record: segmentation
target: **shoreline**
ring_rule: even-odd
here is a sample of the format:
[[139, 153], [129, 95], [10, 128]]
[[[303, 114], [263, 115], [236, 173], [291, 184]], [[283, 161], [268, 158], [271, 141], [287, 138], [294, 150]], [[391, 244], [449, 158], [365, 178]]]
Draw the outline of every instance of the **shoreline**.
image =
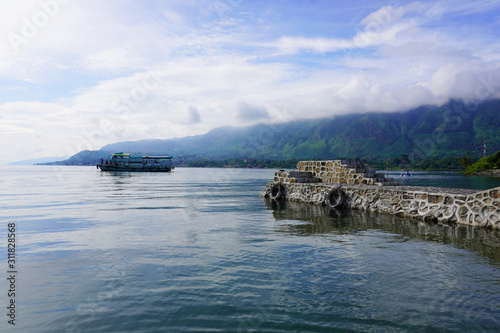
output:
[[478, 172], [473, 173], [474, 176], [491, 177], [500, 177], [500, 169], [491, 169], [493, 170], [489, 170]]

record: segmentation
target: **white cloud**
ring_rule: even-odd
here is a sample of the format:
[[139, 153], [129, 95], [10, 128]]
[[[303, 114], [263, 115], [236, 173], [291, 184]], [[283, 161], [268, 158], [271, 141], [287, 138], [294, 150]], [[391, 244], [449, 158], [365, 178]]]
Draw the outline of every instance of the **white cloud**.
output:
[[[349, 17], [338, 23], [343, 29], [314, 33], [310, 30], [317, 24], [329, 24], [320, 16], [310, 18], [301, 16], [291, 31], [289, 21], [278, 21], [279, 15], [272, 13], [277, 4], [262, 3], [262, 8], [246, 2], [225, 2], [223, 7], [195, 1], [175, 2], [96, 1], [68, 1], [47, 11], [35, 0], [22, 2], [8, 1], [0, 15], [1, 26], [0, 81], [12, 94], [4, 101], [0, 100], [0, 126], [5, 160], [66, 154], [79, 149], [98, 149], [103, 145], [121, 140], [179, 137], [204, 133], [217, 126], [244, 126], [262, 121], [279, 122], [357, 112], [398, 111], [424, 104], [444, 102], [447, 98], [500, 97], [498, 42], [493, 14], [500, 6], [495, 2], [415, 2], [400, 6], [387, 6], [382, 2], [363, 18]], [[488, 29], [472, 25], [464, 31], [468, 15], [486, 15], [491, 23]], [[46, 22], [38, 21], [37, 31], [27, 37], [23, 35], [33, 18], [42, 20], [45, 12], [50, 19]], [[15, 33], [26, 39], [16, 52], [8, 33]], [[348, 25], [355, 18], [358, 26]], [[62, 0], [41, 0], [45, 3]], [[292, 12], [295, 4], [286, 9]]]
[[419, 24], [414, 20], [403, 17], [406, 14], [410, 14], [423, 11], [426, 6], [419, 3], [412, 3], [405, 7], [397, 7], [385, 6], [365, 17], [360, 23], [360, 27], [355, 35], [350, 39], [307, 37], [297, 37], [285, 36], [279, 39], [275, 45], [280, 50], [280, 54], [291, 54], [303, 51], [308, 51], [321, 53], [330, 52], [334, 52], [356, 48], [360, 49], [393, 44], [400, 44], [402, 39], [406, 41], [410, 38], [413, 38], [413, 33]]
[[244, 121], [256, 121], [256, 120], [260, 121], [263, 119], [269, 119], [270, 115], [266, 107], [252, 104], [242, 101], [241, 101], [236, 104], [235, 109], [236, 118], [240, 119]]
[[[194, 105], [186, 103], [184, 104], [174, 106], [173, 111], [167, 112], [169, 113], [168, 120], [173, 124], [177, 125], [177, 124], [190, 126], [201, 122], [201, 116], [198, 107]], [[166, 115], [166, 112], [162, 114], [164, 118]]]

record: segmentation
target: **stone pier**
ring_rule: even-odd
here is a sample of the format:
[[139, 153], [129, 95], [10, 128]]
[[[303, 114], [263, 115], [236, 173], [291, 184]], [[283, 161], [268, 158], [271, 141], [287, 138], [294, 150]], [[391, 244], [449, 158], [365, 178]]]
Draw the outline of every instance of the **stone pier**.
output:
[[355, 162], [347, 161], [333, 160], [331, 161], [302, 161], [298, 163], [297, 170], [288, 172], [281, 170], [275, 173], [274, 181], [268, 183], [261, 194], [262, 197], [269, 197], [279, 200], [288, 200], [294, 202], [303, 202], [313, 204], [327, 205], [334, 192], [339, 193], [344, 199], [340, 208], [346, 208], [393, 214], [404, 217], [412, 217], [428, 221], [437, 221], [447, 223], [456, 223], [496, 229], [500, 229], [500, 187], [487, 190], [483, 190], [406, 186], [362, 166]]

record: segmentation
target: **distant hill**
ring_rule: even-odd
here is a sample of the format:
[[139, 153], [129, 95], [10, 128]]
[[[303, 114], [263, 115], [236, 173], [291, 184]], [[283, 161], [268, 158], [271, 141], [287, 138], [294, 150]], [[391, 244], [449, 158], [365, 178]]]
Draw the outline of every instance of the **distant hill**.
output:
[[100, 150], [94, 151], [85, 150], [76, 154], [65, 160], [55, 161], [56, 162], [38, 163], [45, 165], [94, 165], [98, 163], [102, 159], [107, 159], [110, 155], [112, 153], [104, 150]]
[[9, 163], [9, 165], [31, 165], [41, 163], [45, 163], [59, 161], [66, 159], [67, 159], [67, 156], [64, 156], [60, 157], [49, 157], [33, 159], [30, 159], [19, 161]]
[[459, 101], [451, 101], [441, 106], [423, 106], [406, 112], [355, 114], [323, 119], [298, 121], [281, 124], [264, 124], [240, 128], [227, 127], [217, 128], [203, 135], [163, 140], [146, 140], [127, 142], [120, 142], [104, 146], [100, 151], [80, 153], [71, 158], [72, 163], [90, 157], [99, 158], [108, 156], [110, 152], [129, 151], [139, 154], [165, 154], [172, 155], [177, 159], [182, 156], [217, 159], [244, 158], [283, 160], [290, 159], [325, 159], [358, 157], [371, 160], [382, 160], [406, 154], [410, 159], [419, 159], [455, 156], [462, 156], [469, 151], [472, 157], [479, 158], [482, 153], [483, 140], [487, 141], [489, 151], [500, 151], [500, 100], [490, 100], [476, 105], [468, 106]]

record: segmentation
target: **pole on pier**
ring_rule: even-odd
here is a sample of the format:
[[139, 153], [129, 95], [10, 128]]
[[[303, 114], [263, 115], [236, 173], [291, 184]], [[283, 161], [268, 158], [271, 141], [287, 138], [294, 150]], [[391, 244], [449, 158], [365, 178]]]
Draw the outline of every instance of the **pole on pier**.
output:
[[386, 163], [386, 177], [388, 178], [389, 163], [389, 158], [387, 158]]

